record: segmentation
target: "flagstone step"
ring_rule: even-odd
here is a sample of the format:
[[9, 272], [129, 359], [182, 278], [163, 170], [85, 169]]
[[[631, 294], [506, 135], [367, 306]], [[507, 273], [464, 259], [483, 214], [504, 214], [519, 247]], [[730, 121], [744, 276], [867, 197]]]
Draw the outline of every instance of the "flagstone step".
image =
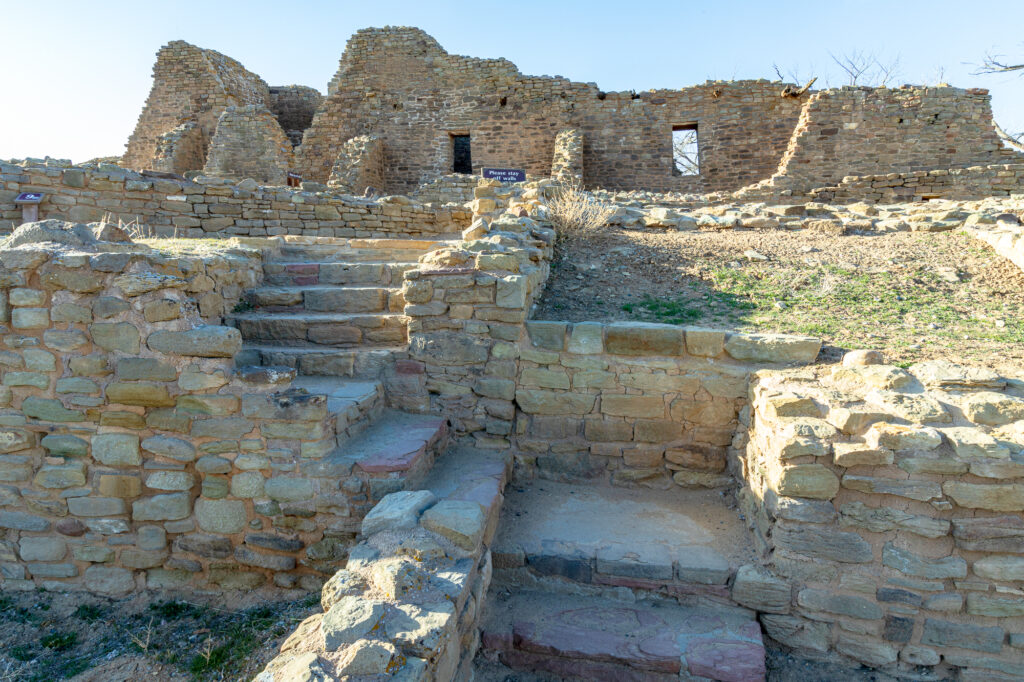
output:
[[405, 352], [405, 346], [376, 346], [353, 348], [334, 348], [306, 343], [301, 345], [245, 344], [236, 358], [236, 364], [243, 364], [263, 366], [283, 366], [296, 370], [301, 376], [331, 376], [370, 379], [379, 378], [386, 369], [393, 364], [395, 357]]
[[399, 262], [388, 260], [373, 260], [360, 262], [356, 260], [344, 260], [340, 261], [311, 261], [287, 263], [274, 261], [263, 263], [264, 284], [276, 286], [305, 286], [323, 284], [346, 285], [379, 285], [401, 287], [403, 273], [417, 267], [418, 263], [413, 261]]
[[299, 376], [292, 381], [291, 389], [303, 389], [314, 395], [326, 395], [328, 412], [335, 416], [335, 434], [339, 445], [362, 431], [383, 414], [385, 407], [385, 393], [381, 381], [366, 381], [350, 380], [331, 377]]
[[246, 292], [246, 299], [262, 313], [283, 312], [368, 313], [383, 312], [400, 312], [404, 306], [400, 289], [369, 286], [347, 286], [312, 285], [308, 286], [269, 286], [254, 288]]
[[623, 586], [642, 598], [653, 593], [682, 600], [731, 604], [729, 582], [740, 565], [755, 562], [754, 542], [738, 512], [720, 492], [704, 490], [655, 491], [569, 484], [537, 480], [507, 489], [499, 531], [494, 544], [495, 581], [516, 588], [542, 583], [548, 590], [578, 591], [580, 582], [596, 593], [616, 594]]
[[398, 313], [357, 314], [297, 312], [272, 313], [254, 311], [226, 316], [226, 323], [239, 329], [244, 341], [253, 343], [300, 342], [333, 347], [346, 347], [372, 345], [394, 345], [407, 343], [407, 317]]
[[605, 598], [523, 590], [502, 598], [492, 589], [486, 604], [486, 620], [482, 629], [483, 653], [516, 670], [547, 672], [564, 678], [614, 682], [676, 682], [682, 679], [705, 679], [726, 682], [762, 682], [765, 678], [765, 653], [760, 627], [752, 611], [730, 606], [682, 606], [663, 601], [624, 602]]
[[386, 408], [369, 426], [318, 461], [304, 464], [303, 469], [313, 476], [333, 476], [364, 481], [366, 499], [365, 509], [359, 510], [359, 518], [386, 494], [405, 489], [416, 489], [424, 482], [433, 465], [436, 456], [446, 449], [448, 437], [448, 426], [446, 418], [434, 415], [409, 413]]

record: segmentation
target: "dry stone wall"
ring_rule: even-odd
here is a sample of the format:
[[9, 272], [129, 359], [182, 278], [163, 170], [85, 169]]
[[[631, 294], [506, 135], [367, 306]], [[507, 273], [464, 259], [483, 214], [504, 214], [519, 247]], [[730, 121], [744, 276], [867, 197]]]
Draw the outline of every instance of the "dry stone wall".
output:
[[260, 251], [234, 248], [234, 254], [207, 256], [169, 255], [129, 246], [88, 252], [33, 246], [0, 250], [0, 290], [5, 328], [0, 351], [0, 589], [84, 589], [105, 594], [121, 594], [144, 588], [196, 588], [251, 589], [271, 581], [279, 587], [314, 589], [343, 562], [363, 515], [383, 496], [423, 476], [446, 435], [439, 429], [414, 473], [356, 464], [352, 459], [329, 454], [384, 408], [383, 390], [343, 408], [329, 408], [328, 396], [287, 387], [295, 372], [275, 368], [235, 368], [233, 359], [242, 347], [238, 329], [211, 324], [262, 278]]
[[299, 85], [271, 86], [268, 91], [267, 107], [273, 112], [294, 147], [301, 143], [303, 133], [310, 125], [315, 114], [323, 99], [322, 93], [313, 88]]
[[384, 185], [384, 153], [382, 140], [374, 136], [358, 136], [347, 141], [338, 156], [326, 185], [339, 191], [359, 195], [365, 195], [368, 190], [378, 194]]
[[227, 107], [220, 116], [211, 142], [203, 171], [206, 175], [238, 181], [250, 178], [261, 184], [272, 185], [282, 185], [286, 183], [286, 175], [292, 163], [292, 153], [291, 144], [272, 113], [262, 106]]
[[8, 232], [21, 223], [21, 209], [13, 203], [18, 192], [35, 191], [45, 195], [39, 210], [39, 219], [54, 218], [80, 222], [100, 221], [108, 212], [113, 219], [137, 220], [158, 236], [213, 237], [296, 235], [327, 237], [409, 237], [455, 233], [469, 224], [471, 213], [462, 207], [437, 208], [402, 197], [385, 197], [374, 200], [334, 193], [321, 186], [312, 191], [275, 187], [260, 187], [252, 179], [239, 183], [213, 178], [197, 178], [197, 182], [172, 180], [147, 176], [113, 166], [97, 167], [88, 166], [16, 164], [0, 162], [0, 231]]
[[[556, 135], [565, 128], [580, 128], [586, 140], [582, 153], [587, 185], [614, 188], [644, 188], [664, 190], [732, 190], [770, 175], [777, 166], [800, 113], [801, 99], [779, 96], [784, 84], [765, 81], [713, 82], [681, 90], [604, 93], [594, 84], [575, 83], [565, 79], [522, 75], [510, 61], [477, 59], [448, 54], [434, 39], [416, 28], [394, 27], [360, 30], [349, 40], [324, 102], [304, 139], [297, 162], [305, 177], [325, 182], [344, 143], [356, 135], [375, 134], [385, 143], [386, 192], [406, 192], [453, 167], [451, 135], [470, 135], [474, 171], [485, 166], [520, 167], [541, 178], [550, 174]], [[696, 122], [700, 129], [702, 175], [696, 179], [673, 175], [672, 127]]]
[[1021, 159], [1021, 155], [1006, 148], [996, 133], [992, 121], [990, 98], [988, 90], [907, 86], [897, 89], [848, 86], [814, 93], [806, 103], [777, 170], [772, 177], [739, 193], [740, 197], [783, 192], [798, 192], [838, 183], [846, 176], [903, 173], [1005, 163]]
[[855, 352], [841, 367], [759, 372], [752, 383], [749, 440], [743, 466], [743, 507], [766, 554], [766, 568], [741, 571], [732, 590], [734, 599], [758, 611], [769, 636], [805, 654], [835, 652], [875, 668], [959, 669], [959, 679], [1009, 680], [1024, 677], [1024, 594], [1020, 590], [1024, 574], [1024, 485], [1018, 482], [1024, 475], [1024, 386], [986, 371], [934, 360], [905, 369], [870, 363], [870, 355]]
[[206, 139], [211, 139], [221, 114], [227, 107], [262, 104], [268, 100], [268, 87], [262, 79], [247, 70], [238, 62], [217, 52], [196, 47], [183, 41], [172, 41], [159, 50], [153, 70], [153, 86], [122, 160], [125, 167], [137, 170], [152, 168], [160, 138], [186, 121], [194, 120]]
[[520, 345], [515, 391], [518, 414], [516, 440], [523, 467], [551, 478], [602, 477], [617, 485], [639, 485], [656, 488], [729, 486], [734, 480], [725, 467], [738, 423], [738, 413], [744, 408], [751, 369], [768, 364], [806, 364], [815, 361], [821, 346], [820, 339], [796, 336], [729, 333], [724, 331], [642, 323], [577, 323], [528, 321], [529, 342]]
[[555, 139], [551, 176], [556, 181], [571, 185], [581, 185], [583, 181], [584, 169], [583, 151], [584, 147], [584, 134], [578, 129], [567, 129], [559, 132]]
[[1024, 164], [1014, 163], [962, 168], [940, 169], [878, 175], [848, 176], [835, 186], [817, 188], [808, 193], [810, 199], [823, 202], [844, 203], [863, 201], [873, 203], [891, 203], [918, 202], [935, 199], [956, 200], [971, 200], [989, 197], [1007, 197], [1013, 194], [1024, 193]]

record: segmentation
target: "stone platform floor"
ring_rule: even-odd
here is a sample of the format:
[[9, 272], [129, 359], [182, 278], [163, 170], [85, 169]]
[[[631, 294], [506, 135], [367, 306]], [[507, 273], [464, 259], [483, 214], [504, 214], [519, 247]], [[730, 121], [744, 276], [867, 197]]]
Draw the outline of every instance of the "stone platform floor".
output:
[[537, 480], [521, 485], [512, 485], [507, 489], [500, 527], [493, 547], [496, 568], [515, 568], [524, 564], [546, 574], [560, 574], [576, 582], [614, 584], [616, 578], [660, 582], [724, 586], [737, 566], [754, 561], [753, 541], [729, 494], [711, 490], [655, 490], [618, 488]]

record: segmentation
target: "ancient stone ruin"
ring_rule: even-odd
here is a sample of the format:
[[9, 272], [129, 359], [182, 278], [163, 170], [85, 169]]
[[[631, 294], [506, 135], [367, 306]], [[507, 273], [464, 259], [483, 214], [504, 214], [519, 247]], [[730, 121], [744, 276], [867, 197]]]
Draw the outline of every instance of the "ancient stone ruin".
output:
[[[766, 645], [803, 657], [924, 679], [1009, 680], [1024, 674], [1024, 379], [938, 359], [897, 368], [875, 350], [825, 357], [819, 337], [662, 324], [532, 319], [561, 243], [552, 206], [561, 187], [581, 184], [615, 209], [605, 223], [631, 229], [713, 232], [726, 241], [733, 230], [831, 230], [835, 233], [962, 230], [1024, 269], [1024, 227], [1001, 203], [1024, 193], [1024, 159], [1003, 147], [993, 127], [987, 91], [947, 87], [853, 88], [803, 92], [776, 81], [713, 82], [680, 90], [610, 93], [559, 78], [523, 76], [510, 62], [452, 56], [417, 28], [364, 29], [350, 39], [326, 96], [303, 86], [271, 87], [229, 57], [176, 40], [158, 52], [152, 91], [120, 164], [32, 160], [0, 162], [0, 299], [0, 590], [81, 590], [111, 596], [277, 588], [321, 593], [321, 607], [276, 648], [259, 681], [348, 679], [469, 680], [483, 663], [571, 679], [763, 681]], [[673, 173], [672, 132], [685, 127], [698, 135], [699, 175]], [[489, 166], [524, 169], [528, 180], [509, 184], [476, 176]], [[22, 223], [23, 193], [40, 193], [39, 222]]]

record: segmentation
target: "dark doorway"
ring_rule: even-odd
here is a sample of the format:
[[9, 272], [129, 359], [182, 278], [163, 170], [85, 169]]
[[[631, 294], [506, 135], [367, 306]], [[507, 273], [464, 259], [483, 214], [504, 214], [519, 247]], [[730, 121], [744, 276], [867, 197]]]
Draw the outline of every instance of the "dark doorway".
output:
[[471, 156], [470, 135], [452, 135], [453, 163], [453, 169], [454, 173], [469, 174], [473, 173]]

